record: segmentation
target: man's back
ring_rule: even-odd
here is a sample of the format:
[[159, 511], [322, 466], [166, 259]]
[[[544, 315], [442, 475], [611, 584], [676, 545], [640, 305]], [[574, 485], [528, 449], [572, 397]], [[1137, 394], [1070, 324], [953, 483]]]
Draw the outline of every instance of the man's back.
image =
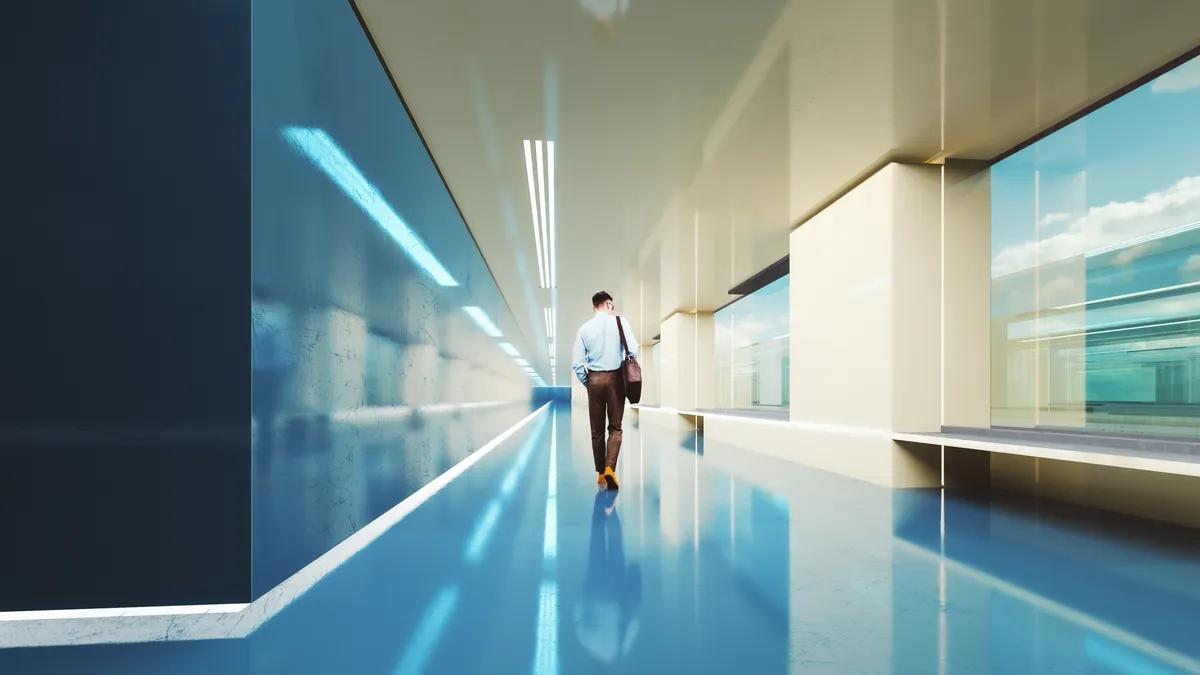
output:
[[[617, 318], [605, 312], [597, 312], [595, 316], [583, 325], [578, 331], [574, 351], [573, 367], [581, 382], [586, 382], [587, 371], [613, 371], [620, 368], [625, 356], [621, 346], [620, 333], [617, 326]], [[637, 343], [628, 320], [621, 319], [630, 356], [638, 357]]]
[[599, 483], [609, 489], [619, 489], [615, 473], [622, 439], [621, 425], [625, 401], [625, 379], [621, 369], [627, 350], [622, 348], [622, 326], [629, 356], [637, 357], [638, 345], [628, 321], [614, 317], [615, 308], [612, 296], [603, 290], [592, 297], [593, 318], [579, 329], [573, 349], [573, 368], [577, 377], [587, 388], [593, 455]]

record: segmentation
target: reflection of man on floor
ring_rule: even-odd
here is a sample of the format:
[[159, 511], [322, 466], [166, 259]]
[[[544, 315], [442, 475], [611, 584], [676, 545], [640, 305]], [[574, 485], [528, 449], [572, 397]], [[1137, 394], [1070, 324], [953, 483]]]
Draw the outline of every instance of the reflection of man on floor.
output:
[[615, 507], [616, 492], [602, 491], [597, 493], [593, 512], [588, 566], [581, 603], [575, 610], [575, 625], [580, 642], [591, 655], [607, 666], [629, 653], [637, 637], [639, 626], [638, 618], [642, 589], [641, 573], [638, 564], [627, 565], [624, 554], [621, 526]]

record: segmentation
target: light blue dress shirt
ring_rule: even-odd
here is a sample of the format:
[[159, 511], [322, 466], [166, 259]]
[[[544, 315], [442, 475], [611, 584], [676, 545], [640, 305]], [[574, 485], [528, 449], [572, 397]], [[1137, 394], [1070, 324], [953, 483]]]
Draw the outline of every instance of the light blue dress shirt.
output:
[[[620, 335], [614, 315], [604, 312], [597, 312], [595, 316], [579, 329], [573, 351], [573, 368], [579, 380], [586, 385], [587, 371], [611, 371], [619, 369], [625, 358], [625, 354], [621, 347]], [[638, 344], [629, 322], [621, 318], [630, 355], [636, 358], [639, 354]]]

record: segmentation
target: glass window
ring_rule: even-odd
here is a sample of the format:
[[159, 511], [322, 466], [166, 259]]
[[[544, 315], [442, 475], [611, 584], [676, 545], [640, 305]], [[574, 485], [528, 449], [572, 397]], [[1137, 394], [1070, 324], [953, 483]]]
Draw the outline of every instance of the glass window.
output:
[[790, 277], [784, 277], [720, 310], [715, 313], [718, 379], [717, 390], [717, 407], [731, 409], [763, 409], [788, 410], [790, 401], [789, 312], [790, 295], [789, 290]]
[[997, 426], [1035, 427], [1190, 437], [1200, 437], [1200, 226], [1200, 59], [1196, 58], [993, 166], [992, 171], [992, 423]]

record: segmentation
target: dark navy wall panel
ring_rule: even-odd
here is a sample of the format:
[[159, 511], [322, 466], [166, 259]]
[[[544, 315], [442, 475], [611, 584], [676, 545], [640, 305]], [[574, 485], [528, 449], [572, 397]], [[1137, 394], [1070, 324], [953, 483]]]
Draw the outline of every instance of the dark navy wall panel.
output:
[[0, 557], [0, 610], [234, 602], [250, 598], [249, 464], [250, 218], [250, 3], [240, 0], [173, 1], [119, 0], [112, 2], [20, 3], [7, 10], [3, 34], [7, 172], [1, 209], [0, 282], [4, 289], [3, 328], [0, 332], [0, 508], [4, 553]]

